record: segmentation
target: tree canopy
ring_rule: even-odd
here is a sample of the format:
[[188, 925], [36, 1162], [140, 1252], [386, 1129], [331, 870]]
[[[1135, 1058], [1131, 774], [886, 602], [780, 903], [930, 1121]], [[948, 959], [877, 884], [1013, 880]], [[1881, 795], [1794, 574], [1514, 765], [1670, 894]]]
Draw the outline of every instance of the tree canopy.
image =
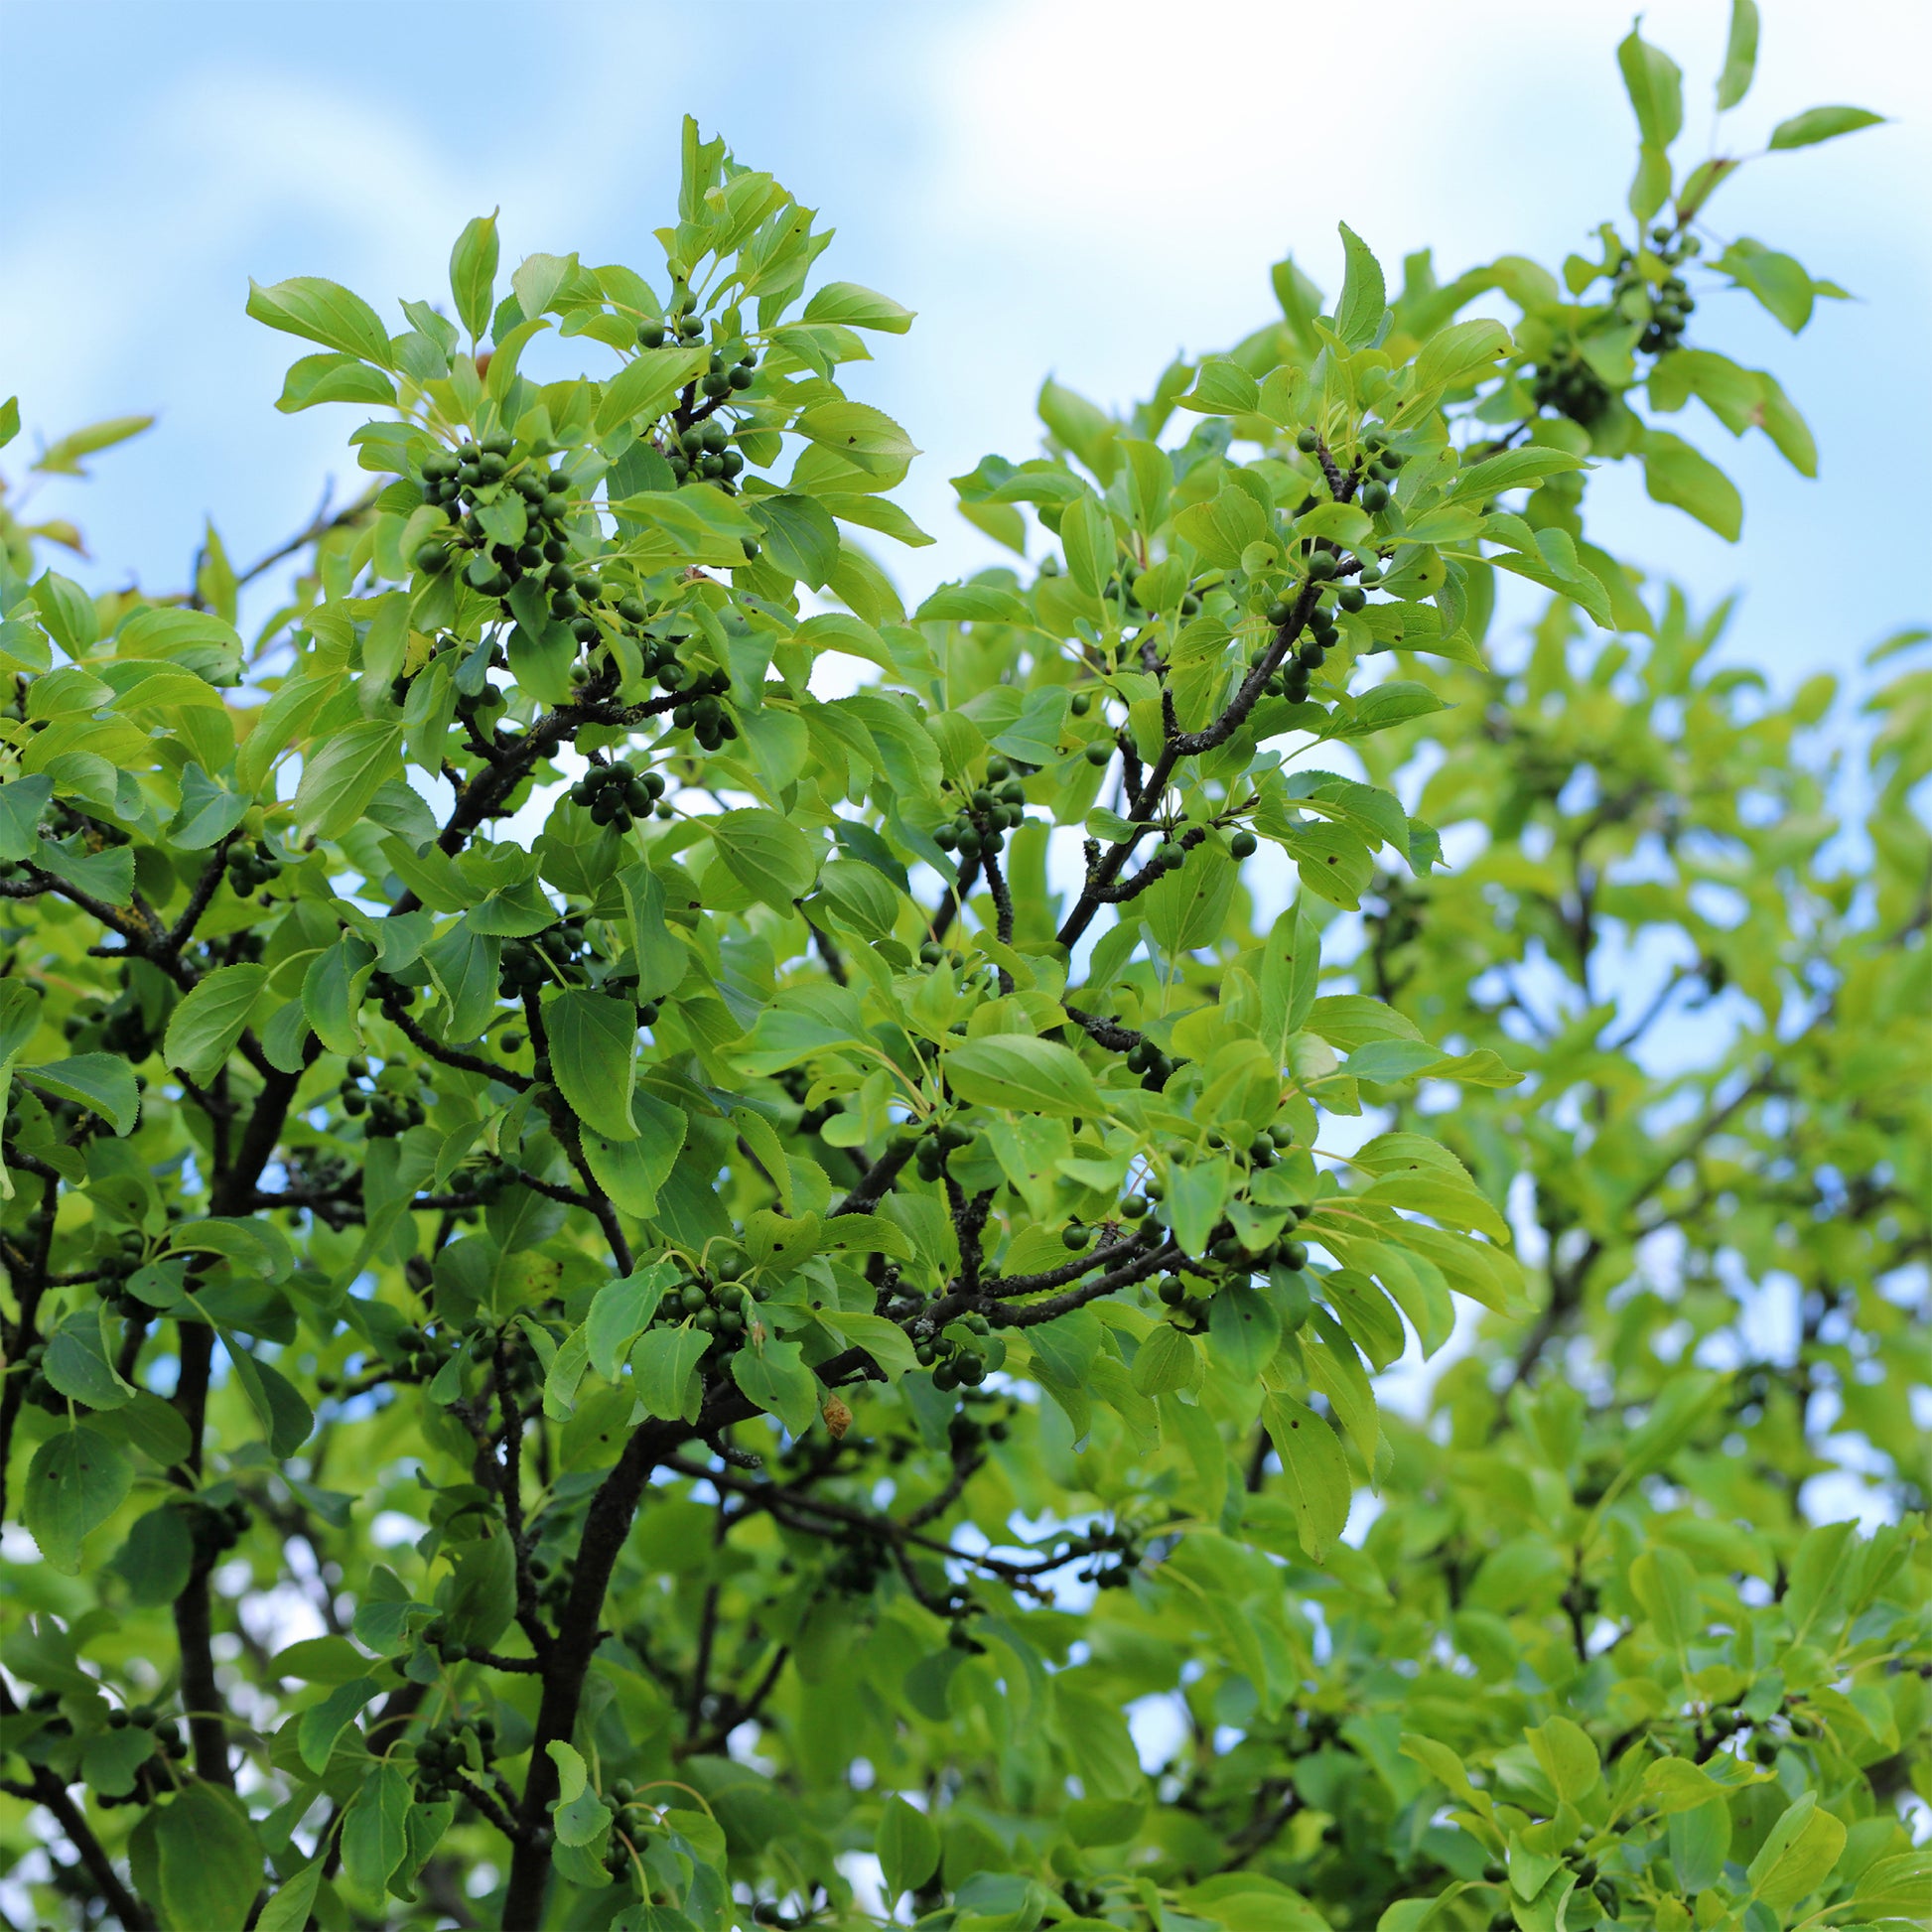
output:
[[[906, 609], [876, 546], [929, 541], [893, 497], [917, 450], [848, 379], [911, 314], [817, 267], [831, 235], [778, 185], [685, 123], [680, 200], [655, 274], [533, 253], [505, 277], [493, 216], [463, 229], [442, 297], [381, 311], [318, 277], [253, 288], [248, 313], [307, 344], [277, 406], [354, 405], [366, 491], [247, 568], [208, 529], [186, 592], [89, 594], [46, 559], [78, 532], [30, 514], [27, 490], [146, 427], [126, 418], [46, 445], [0, 506], [1, 1482], [0, 1892], [48, 1924], [202, 1932], [453, 1926], [674, 1932], [916, 1922], [931, 1932], [1451, 1932], [1906, 1924], [1932, 1915], [1911, 1807], [1932, 1801], [1928, 1346], [1932, 682], [1906, 633], [1874, 650], [1862, 720], [1825, 673], [1784, 695], [1721, 653], [1725, 617], [1591, 540], [1591, 478], [1630, 464], [1660, 507], [1736, 535], [1739, 492], [1685, 429], [1763, 435], [1806, 476], [1817, 453], [1776, 377], [1725, 355], [1716, 294], [1754, 300], [1794, 334], [1843, 290], [1711, 213], [1736, 157], [1686, 159], [1680, 70], [1635, 29], [1616, 52], [1640, 140], [1628, 204], [1556, 268], [1513, 254], [1442, 282], [1427, 251], [1392, 275], [1347, 225], [1338, 291], [1279, 262], [1276, 318], [1224, 353], [1174, 362], [1124, 417], [1048, 381], [1041, 450], [955, 479], [960, 511], [1013, 556]], [[1762, 164], [1868, 123], [1831, 106], [1779, 122]], [[1736, 0], [1718, 109], [1750, 86], [1757, 12]]]

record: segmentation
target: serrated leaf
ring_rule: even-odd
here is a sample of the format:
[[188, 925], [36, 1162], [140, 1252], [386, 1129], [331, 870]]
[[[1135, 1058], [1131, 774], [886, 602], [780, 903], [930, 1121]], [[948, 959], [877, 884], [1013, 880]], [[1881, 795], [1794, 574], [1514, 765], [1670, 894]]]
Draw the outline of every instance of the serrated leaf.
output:
[[1380, 329], [1387, 304], [1385, 279], [1379, 263], [1363, 240], [1344, 223], [1338, 225], [1345, 256], [1344, 284], [1335, 309], [1335, 333], [1349, 347], [1362, 347], [1373, 342]]
[[17, 1066], [16, 1077], [30, 1087], [81, 1106], [110, 1123], [116, 1136], [131, 1134], [139, 1116], [140, 1098], [133, 1068], [121, 1056], [105, 1053], [86, 1053], [40, 1065]]
[[1287, 1489], [1303, 1545], [1314, 1562], [1322, 1562], [1346, 1525], [1352, 1499], [1352, 1485], [1343, 1449], [1333, 1431], [1307, 1406], [1287, 1395], [1270, 1393], [1263, 1401], [1262, 1420], [1283, 1465]]
[[1026, 1035], [996, 1035], [961, 1041], [942, 1061], [948, 1087], [960, 1099], [1001, 1109], [1048, 1115], [1089, 1115], [1101, 1112], [1101, 1098], [1088, 1069], [1075, 1052], [1058, 1043]]
[[257, 964], [245, 963], [218, 968], [200, 981], [174, 1011], [164, 1039], [163, 1054], [168, 1063], [204, 1085], [217, 1073], [238, 1041], [267, 977], [265, 968]]
[[332, 281], [313, 277], [295, 277], [265, 288], [251, 280], [246, 314], [268, 326], [318, 343], [386, 369], [395, 367], [389, 339], [374, 311], [360, 298]]

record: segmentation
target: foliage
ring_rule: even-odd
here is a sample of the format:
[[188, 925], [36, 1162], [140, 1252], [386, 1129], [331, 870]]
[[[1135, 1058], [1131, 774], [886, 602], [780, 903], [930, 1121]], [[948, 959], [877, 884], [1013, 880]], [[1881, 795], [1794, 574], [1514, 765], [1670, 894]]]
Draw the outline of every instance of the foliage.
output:
[[[1922, 1504], [1927, 1108], [1927, 675], [1881, 687], [1863, 828], [1839, 825], [1826, 680], [1781, 703], [1711, 655], [1722, 626], [1589, 541], [1582, 501], [1596, 468], [1635, 462], [1654, 497], [1734, 535], [1738, 493], [1668, 418], [1692, 400], [1811, 471], [1811, 439], [1777, 382], [1686, 338], [1714, 274], [1797, 329], [1834, 287], [1748, 237], [1704, 248], [1724, 157], [1677, 176], [1678, 69], [1634, 32], [1617, 57], [1643, 138], [1630, 214], [1556, 272], [1511, 256], [1442, 286], [1419, 254], [1395, 291], [1357, 235], [1331, 307], [1292, 261], [1274, 271], [1282, 317], [1225, 354], [1172, 367], [1128, 420], [1048, 383], [1045, 454], [957, 479], [964, 514], [1030, 563], [944, 587], [908, 615], [859, 534], [925, 540], [891, 495], [916, 451], [839, 377], [910, 315], [852, 283], [806, 284], [828, 237], [778, 186], [688, 131], [666, 280], [536, 254], [502, 283], [493, 218], [466, 227], [450, 262], [451, 307], [405, 302], [400, 336], [351, 292], [308, 277], [252, 291], [250, 314], [309, 343], [280, 406], [375, 405], [352, 439], [371, 490], [245, 571], [209, 529], [187, 596], [89, 595], [33, 556], [78, 533], [5, 511], [0, 1073], [7, 1090], [0, 1467], [11, 1520], [0, 1706], [8, 1855], [50, 1844], [40, 1917], [202, 1931], [441, 1923], [649, 1930], [878, 1922], [877, 1904], [942, 1932], [1081, 1928], [1749, 1926], [1924, 1918], [1932, 1885], [1899, 1804], [1924, 1795], [1932, 1574], [1914, 1515], [1863, 1537], [1807, 1506], [1807, 1483], [1853, 1458], [1891, 1515]], [[1549, 595], [1523, 664], [1487, 648], [1502, 571]], [[1376, 1377], [1447, 1349], [1428, 1412], [1376, 1400]], [[244, 642], [239, 600], [295, 555], [293, 593]], [[1781, 124], [1773, 150], [1853, 131], [1871, 117], [1824, 108]], [[1748, 87], [1756, 14], [1739, 0], [1720, 105]], [[62, 474], [138, 423], [57, 443], [36, 467]], [[1168, 1761], [1146, 1771], [1130, 1710], [1172, 1721]], [[609, 373], [538, 379], [569, 337]]]

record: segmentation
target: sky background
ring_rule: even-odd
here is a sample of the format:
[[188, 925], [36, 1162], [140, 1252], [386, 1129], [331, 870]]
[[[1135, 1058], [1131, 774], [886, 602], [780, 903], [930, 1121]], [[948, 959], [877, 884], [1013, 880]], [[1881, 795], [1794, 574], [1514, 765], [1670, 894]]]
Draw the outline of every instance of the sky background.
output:
[[[93, 544], [87, 582], [180, 586], [207, 514], [244, 560], [302, 524], [332, 475], [343, 491], [358, 483], [343, 440], [360, 413], [341, 405], [283, 418], [270, 407], [298, 345], [243, 317], [247, 280], [318, 273], [356, 288], [399, 328], [398, 295], [445, 301], [448, 247], [465, 218], [500, 204], [505, 267], [538, 248], [662, 271], [651, 230], [672, 215], [679, 116], [690, 110], [839, 227], [824, 272], [881, 288], [921, 312], [909, 338], [883, 338], [851, 386], [900, 419], [923, 450], [904, 500], [939, 543], [884, 558], [908, 594], [998, 555], [952, 511], [948, 480], [992, 450], [1020, 459], [1036, 444], [1033, 399], [1046, 372], [1112, 406], [1133, 402], [1173, 354], [1225, 347], [1272, 313], [1267, 266], [1290, 249], [1328, 290], [1339, 280], [1338, 218], [1366, 236], [1393, 272], [1405, 250], [1432, 243], [1444, 274], [1507, 250], [1557, 261], [1623, 204], [1635, 138], [1611, 58], [1630, 16], [1619, 0], [1379, 0], [1373, 9], [1310, 0], [943, 0], [943, 4], [705, 5], [311, 0], [0, 3], [0, 63], [8, 70], [8, 189], [0, 218], [0, 395], [18, 389], [30, 435], [0, 462], [16, 478], [31, 438], [113, 413], [159, 410], [151, 435], [99, 460], [94, 482], [44, 486], [36, 508], [81, 518]], [[1779, 246], [1853, 291], [1794, 342], [1741, 294], [1707, 300], [1693, 334], [1778, 375], [1819, 435], [1823, 476], [1806, 483], [1755, 436], [1739, 446], [1697, 408], [1678, 420], [1745, 489], [1746, 533], [1734, 547], [1645, 499], [1636, 477], [1602, 476], [1593, 489], [1595, 535], [1710, 598], [1748, 587], [1729, 649], [1787, 687], [1927, 612], [1914, 570], [1927, 536], [1925, 322], [1932, 285], [1931, 12], [1911, 0], [1766, 0], [1757, 86], [1722, 131], [1727, 152], [1754, 149], [1777, 118], [1818, 102], [1853, 101], [1891, 115], [1893, 125], [1747, 169], [1712, 205], [1715, 224]], [[1687, 69], [1686, 165], [1705, 153], [1728, 0], [1664, 0], [1647, 8], [1645, 31]]]

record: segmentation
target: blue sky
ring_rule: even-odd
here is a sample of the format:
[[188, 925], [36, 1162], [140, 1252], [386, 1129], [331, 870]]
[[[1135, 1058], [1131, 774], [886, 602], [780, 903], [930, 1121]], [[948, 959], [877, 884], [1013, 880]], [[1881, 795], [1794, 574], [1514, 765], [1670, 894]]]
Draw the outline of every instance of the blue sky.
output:
[[[45, 511], [80, 515], [94, 543], [91, 581], [179, 584], [207, 513], [244, 558], [300, 523], [331, 474], [352, 488], [344, 407], [287, 419], [270, 407], [295, 345], [243, 318], [246, 279], [315, 272], [350, 284], [393, 317], [396, 295], [444, 298], [447, 249], [465, 217], [500, 204], [506, 259], [540, 248], [652, 267], [673, 192], [678, 118], [690, 110], [838, 225], [828, 272], [886, 289], [921, 313], [854, 386], [901, 419], [923, 449], [906, 500], [940, 544], [885, 559], [909, 592], [989, 558], [989, 548], [951, 512], [947, 480], [988, 452], [1031, 453], [1033, 396], [1047, 371], [1110, 404], [1132, 401], [1173, 351], [1222, 347], [1270, 312], [1266, 266], [1290, 248], [1329, 287], [1339, 274], [1334, 222], [1345, 217], [1391, 262], [1429, 241], [1446, 271], [1508, 249], [1558, 258], [1622, 202], [1633, 136], [1610, 57], [1630, 18], [1619, 0], [1384, 0], [1371, 11], [1323, 0], [1199, 0], [1184, 9], [1121, 0], [960, 0], [914, 7], [842, 0], [819, 6], [271, 0], [32, 5], [0, 3], [0, 61], [8, 70], [9, 184], [0, 219], [0, 394], [18, 388], [28, 425], [51, 435], [100, 414], [159, 409], [157, 430], [100, 462], [95, 483], [43, 489]], [[1725, 131], [1733, 150], [1754, 146], [1776, 118], [1818, 101], [1855, 100], [1893, 115], [1895, 125], [1749, 170], [1713, 205], [1714, 221], [1787, 249], [1856, 292], [1794, 343], [1740, 295], [1707, 303], [1708, 340], [1777, 371], [1819, 434], [1824, 476], [1803, 483], [1757, 438], [1740, 445], [1693, 414], [1690, 432], [1739, 479], [1749, 506], [1744, 540], [1730, 547], [1645, 499], [1635, 479], [1601, 478], [1595, 527], [1612, 546], [1685, 578], [1702, 598], [1747, 589], [1731, 649], [1789, 685], [1926, 611], [1913, 571], [1883, 568], [1922, 554], [1927, 533], [1925, 321], [1932, 284], [1926, 13], [1903, 0], [1767, 0], [1758, 86]], [[1702, 140], [1727, 0], [1662, 0], [1645, 26], [1687, 69], [1690, 147]]]

